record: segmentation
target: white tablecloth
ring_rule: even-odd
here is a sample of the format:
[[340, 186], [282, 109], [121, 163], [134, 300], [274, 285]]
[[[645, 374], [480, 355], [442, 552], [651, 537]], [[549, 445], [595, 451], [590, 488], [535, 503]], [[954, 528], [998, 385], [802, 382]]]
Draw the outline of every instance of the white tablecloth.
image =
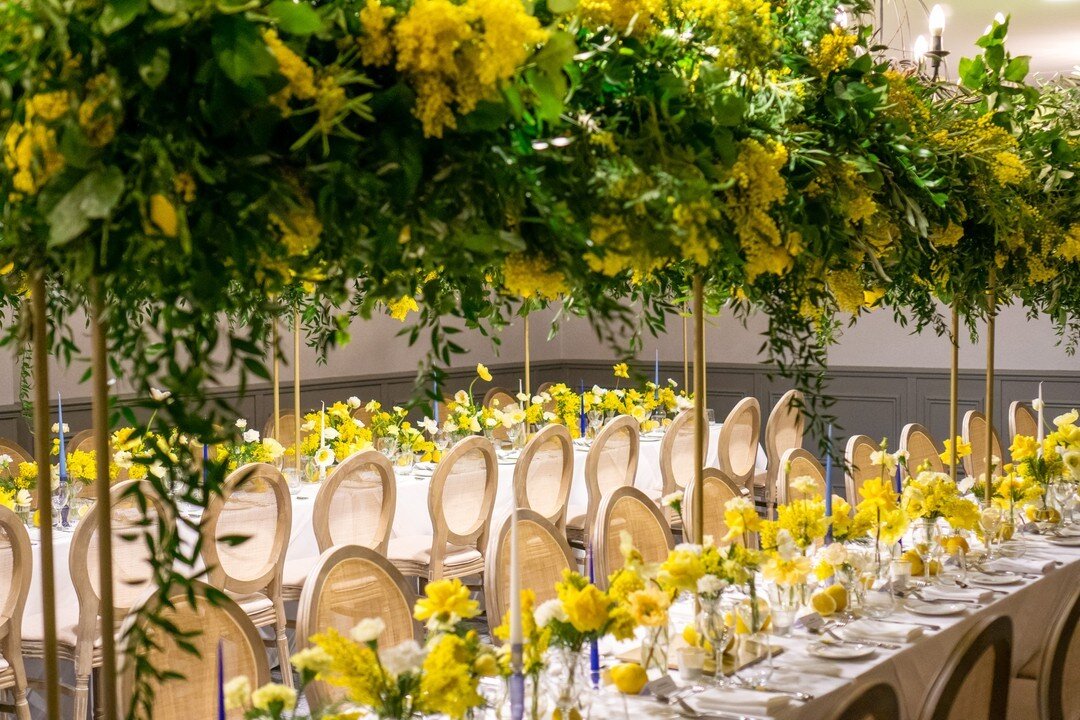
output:
[[[410, 476], [398, 478], [397, 501], [392, 533], [395, 537], [409, 535], [430, 535], [432, 530], [427, 501], [430, 477]], [[308, 560], [313, 566], [319, 555], [312, 525], [312, 514], [317, 486], [305, 484], [293, 499], [293, 515], [291, 536], [287, 560]], [[78, 615], [78, 603], [68, 569], [68, 554], [72, 533], [56, 531], [54, 535], [55, 562], [54, 567], [58, 620], [59, 626], [76, 624]], [[635, 486], [652, 495], [660, 491], [662, 484], [659, 462], [659, 440], [649, 439], [641, 443]], [[499, 464], [498, 487], [492, 521], [497, 524], [512, 512], [513, 463]], [[584, 477], [586, 450], [575, 446], [574, 471], [569, 502], [570, 516], [584, 512], [587, 502], [587, 492]], [[34, 545], [35, 566], [25, 616], [30, 617], [42, 613], [40, 545]], [[720, 426], [712, 424], [707, 451], [707, 465], [715, 465], [717, 456], [716, 445]], [[759, 446], [758, 467], [765, 468], [765, 455]]]

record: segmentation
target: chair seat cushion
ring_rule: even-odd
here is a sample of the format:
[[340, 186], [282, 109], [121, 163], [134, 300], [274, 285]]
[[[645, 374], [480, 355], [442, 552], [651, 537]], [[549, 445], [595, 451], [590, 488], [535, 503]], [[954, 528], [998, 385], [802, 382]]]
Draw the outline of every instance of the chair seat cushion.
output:
[[234, 600], [257, 627], [261, 627], [276, 623], [276, 615], [273, 601], [263, 593], [237, 594], [231, 592], [227, 594]]
[[283, 585], [298, 588], [302, 588], [314, 564], [311, 559], [298, 559], [292, 560], [286, 559], [283, 568]]
[[[44, 658], [44, 615], [40, 613], [24, 615], [22, 630], [22, 647], [24, 657]], [[77, 624], [65, 624], [57, 628], [57, 639], [59, 654], [62, 660], [73, 661], [77, 638], [76, 634]], [[101, 639], [99, 634], [94, 640], [94, 666], [101, 666]]]
[[[428, 565], [431, 561], [432, 536], [417, 535], [390, 539], [387, 556], [392, 562], [400, 561]], [[467, 564], [483, 559], [481, 554], [475, 547], [452, 545], [448, 544], [444, 560], [444, 565], [451, 566]]]

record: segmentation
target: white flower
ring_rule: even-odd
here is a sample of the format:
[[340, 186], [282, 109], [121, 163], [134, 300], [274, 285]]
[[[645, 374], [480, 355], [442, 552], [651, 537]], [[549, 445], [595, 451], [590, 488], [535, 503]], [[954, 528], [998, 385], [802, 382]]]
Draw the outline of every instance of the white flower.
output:
[[667, 378], [667, 382], [670, 387], [674, 388], [678, 387], [678, 383], [675, 379], [671, 378]]
[[837, 567], [848, 561], [849, 554], [846, 546], [841, 543], [832, 543], [824, 548], [820, 555], [823, 562], [833, 567]]
[[776, 539], [777, 545], [777, 554], [784, 560], [790, 560], [800, 553], [790, 532], [786, 529], [782, 529], [778, 531]]
[[415, 674], [419, 672], [425, 656], [423, 648], [414, 640], [407, 640], [387, 650], [380, 650], [379, 656], [384, 669], [392, 675], [397, 676], [408, 673]]
[[970, 476], [966, 476], [957, 481], [957, 487], [961, 494], [966, 494], [971, 491], [975, 483], [975, 479]]
[[15, 505], [26, 507], [30, 505], [32, 501], [32, 496], [29, 490], [25, 489], [21, 489], [16, 493], [15, 500]]
[[295, 690], [286, 686], [274, 683], [269, 683], [256, 690], [251, 694], [251, 701], [254, 708], [269, 712], [276, 704], [278, 712], [291, 710], [295, 708], [297, 696]]
[[389, 437], [397, 438], [400, 434], [400, 427], [396, 425], [390, 425], [386, 428], [386, 432]]
[[906, 464], [910, 456], [909, 451], [901, 449], [894, 453], [894, 458], [896, 459], [897, 463]]
[[244, 708], [249, 704], [251, 693], [251, 687], [249, 679], [245, 676], [241, 675], [233, 678], [226, 682], [223, 689], [225, 704], [225, 709], [239, 709]]
[[680, 412], [687, 410], [693, 407], [693, 401], [685, 395], [680, 395], [675, 397], [676, 409]]
[[891, 454], [883, 450], [877, 450], [872, 452], [870, 458], [871, 464], [875, 467], [882, 468], [887, 475], [893, 473], [896, 467], [896, 458]]
[[676, 504], [681, 504], [685, 494], [681, 491], [677, 491], [662, 497], [661, 501], [663, 506], [675, 508]]
[[267, 448], [271, 459], [276, 460], [280, 458], [284, 453], [284, 448], [276, 439], [267, 437], [269, 438], [263, 438], [262, 443], [265, 448]]
[[1032, 407], [1036, 412], [1041, 412], [1044, 408], [1044, 402], [1040, 398], [1036, 398], [1031, 401]]
[[362, 620], [350, 631], [350, 637], [355, 641], [359, 643], [367, 643], [376, 641], [386, 627], [383, 619], [375, 617]]
[[149, 473], [160, 479], [164, 478], [166, 473], [166, 467], [159, 461], [154, 461], [148, 468]]
[[453, 398], [455, 403], [462, 405], [466, 404], [469, 400], [469, 396], [467, 392], [463, 390], [459, 390], [454, 394]]
[[294, 653], [290, 657], [290, 662], [296, 669], [302, 673], [306, 670], [313, 675], [329, 669], [333, 661], [329, 653], [323, 648], [316, 645], [304, 649]]
[[818, 484], [813, 478], [803, 475], [792, 479], [789, 483], [789, 487], [799, 493], [806, 496], [811, 496], [818, 492]]
[[318, 449], [315, 455], [315, 461], [317, 466], [321, 468], [326, 468], [332, 466], [335, 461], [335, 455], [333, 451], [330, 447], [323, 447]]
[[701, 577], [697, 582], [697, 593], [705, 595], [713, 595], [722, 591], [727, 585], [726, 581], [716, 575], [708, 574]]
[[172, 396], [170, 391], [163, 391], [157, 388], [151, 388], [150, 393], [151, 399], [155, 401], [160, 403], [165, 401]]
[[242, 438], [245, 443], [253, 443], [258, 442], [260, 438], [260, 434], [257, 430], [253, 429], [249, 429], [243, 433]]
[[339, 431], [332, 427], [327, 427], [323, 429], [322, 436], [324, 440], [331, 441], [339, 438], [340, 436]]
[[395, 405], [392, 408], [393, 413], [397, 415], [405, 415], [406, 411], [403, 407]]
[[429, 434], [433, 436], [437, 434], [439, 430], [438, 425], [431, 417], [425, 417], [420, 423], [420, 427]]
[[553, 620], [557, 620], [561, 622], [566, 622], [567, 616], [561, 602], [557, 599], [551, 599], [539, 605], [536, 609], [534, 615], [535, 621], [538, 627], [543, 627], [549, 624]]
[[497, 417], [495, 416], [489, 417], [485, 419], [485, 426], [489, 428], [493, 428], [502, 423], [508, 427], [510, 424], [505, 422], [505, 414], [499, 412]]
[[113, 456], [113, 463], [121, 468], [130, 468], [132, 464], [132, 453], [124, 450], [117, 450]]
[[693, 553], [700, 555], [703, 546], [693, 543], [687, 543], [680, 543], [675, 546], [676, 551]]
[[557, 416], [554, 412], [549, 411], [545, 411], [542, 415], [543, 420], [550, 423], [551, 421], [555, 420]]
[[7, 454], [0, 454], [0, 467], [5, 468], [13, 462], [13, 458]]
[[315, 422], [312, 420], [304, 422], [301, 426], [301, 431], [307, 433], [314, 431], [315, 427]]
[[243, 430], [247, 428], [248, 424], [247, 420], [243, 418], [240, 418], [235, 421], [235, 426], [239, 429]]
[[453, 420], [449, 418], [443, 422], [443, 430], [448, 433], [454, 433], [457, 429], [457, 425]]
[[[60, 427], [58, 423], [52, 423], [51, 431], [54, 435], [60, 431]], [[63, 427], [63, 431], [65, 435], [70, 433], [70, 427], [68, 423], [64, 423]]]
[[346, 402], [348, 406], [352, 409], [358, 409], [361, 405], [360, 399], [356, 396], [350, 396]]
[[478, 420], [473, 416], [470, 420], [470, 424], [469, 428], [472, 433], [479, 433], [482, 429]]
[[380, 408], [380, 405], [378, 401], [373, 399], [365, 405], [365, 409], [369, 412], [374, 412]]
[[544, 397], [538, 395], [531, 398], [531, 403], [535, 405], [542, 405], [545, 401]]

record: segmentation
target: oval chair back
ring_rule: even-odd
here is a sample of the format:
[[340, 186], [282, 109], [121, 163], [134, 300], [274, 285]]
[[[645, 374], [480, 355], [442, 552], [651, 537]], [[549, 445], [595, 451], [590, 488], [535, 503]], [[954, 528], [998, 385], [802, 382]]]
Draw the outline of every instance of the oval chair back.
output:
[[1034, 437], [1038, 437], [1038, 420], [1033, 410], [1027, 405], [1021, 401], [1013, 401], [1010, 405], [1009, 409], [1010, 437], [1010, 443], [1019, 435]]
[[31, 453], [24, 448], [17, 442], [8, 438], [0, 437], [0, 455], [6, 454], [12, 458], [12, 466], [8, 471], [13, 474], [17, 473], [19, 463], [34, 462]]
[[[963, 461], [965, 472], [971, 477], [977, 479], [986, 473], [986, 436], [987, 420], [983, 412], [971, 410], [965, 413], [962, 426], [963, 439], [971, 445], [972, 451]], [[995, 428], [991, 428], [992, 454], [1000, 460], [992, 473], [996, 476], [1001, 473], [1001, 466], [1005, 459], [1003, 455], [1000, 440]]]
[[802, 447], [804, 428], [804, 420], [801, 408], [803, 394], [794, 389], [785, 393], [773, 407], [766, 426], [766, 454], [768, 459], [766, 493], [766, 504], [772, 517], [778, 498], [777, 489], [783, 455], [787, 450]]
[[93, 429], [86, 429], [76, 433], [66, 445], [66, 452], [71, 453], [79, 450], [88, 452], [94, 450], [94, 446]]
[[349, 457], [334, 469], [320, 487], [316, 495], [312, 515], [313, 528], [320, 553], [336, 545], [358, 545], [371, 548], [385, 556], [391, 532], [396, 505], [396, 475], [387, 457], [376, 450], [366, 450]]
[[574, 453], [571, 435], [567, 428], [561, 425], [551, 424], [538, 431], [528, 442], [515, 464], [513, 479], [514, 498], [518, 507], [535, 511], [558, 529], [561, 533], [565, 533], [567, 509], [573, 475]]
[[[277, 433], [275, 435], [275, 426], [273, 414], [266, 422], [263, 429], [263, 437], [271, 437], [278, 441], [285, 449], [291, 448], [295, 443], [296, 434], [295, 413], [280, 413]], [[305, 431], [301, 428], [301, 443], [311, 431]], [[301, 425], [304, 421], [301, 417]]]
[[[518, 508], [518, 552], [523, 561], [520, 570], [521, 589], [535, 592], [535, 606], [556, 597], [555, 585], [562, 580], [563, 570], [578, 568], [571, 549], [557, 527], [537, 512]], [[494, 635], [494, 630], [503, 620], [510, 605], [510, 585], [511, 515], [506, 518], [492, 536], [486, 557], [484, 580], [484, 594], [489, 631]]]
[[640, 553], [646, 564], [664, 562], [674, 545], [671, 530], [659, 508], [641, 491], [633, 487], [620, 487], [609, 494], [601, 501], [592, 535], [592, 546], [595, 582], [599, 588], [606, 588], [609, 576], [623, 567], [623, 558], [620, 547], [620, 535], [625, 531], [631, 536], [634, 546]]
[[761, 409], [756, 397], [746, 397], [739, 401], [727, 416], [720, 429], [717, 445], [718, 467], [733, 481], [753, 493], [761, 425]]
[[[271, 681], [268, 659], [257, 628], [236, 602], [199, 581], [191, 581], [191, 591], [196, 600], [192, 606], [187, 587], [177, 587], [169, 593], [170, 603], [157, 608], [156, 612], [185, 635], [184, 643], [198, 652], [193, 653], [177, 644], [174, 636], [143, 620], [144, 615], [130, 615], [128, 622], [142, 622], [151, 644], [141, 648], [140, 661], [150, 663], [156, 670], [180, 674], [180, 679], [171, 678], [160, 681], [150, 674], [143, 674], [137, 682], [149, 684], [154, 696], [151, 706], [142, 708], [141, 716], [162, 720], [183, 720], [224, 717], [230, 720], [240, 720], [245, 716], [242, 708], [223, 711], [218, 705], [218, 654], [220, 646], [222, 670], [225, 680], [244, 675], [255, 689]], [[119, 655], [122, 666], [119, 673], [120, 710], [127, 717], [136, 689], [135, 667], [131, 659], [136, 648], [127, 648]], [[158, 604], [157, 590], [152, 590], [144, 602]], [[124, 632], [124, 637], [137, 637]]]
[[442, 576], [442, 562], [448, 543], [458, 546], [471, 546], [483, 553], [486, 546], [498, 483], [496, 454], [492, 444], [483, 437], [473, 436], [461, 440], [451, 448], [436, 467], [428, 493], [428, 507], [434, 532], [430, 565], [432, 580]]
[[13, 694], [13, 702], [16, 715], [20, 720], [30, 720], [30, 713], [27, 701], [27, 681], [23, 658], [22, 639], [22, 628], [25, 605], [30, 589], [33, 562], [31, 540], [25, 525], [16, 513], [4, 506], [0, 506], [0, 653], [8, 667], [0, 672], [0, 689], [10, 689]]
[[928, 462], [930, 471], [944, 473], [948, 470], [941, 457], [943, 449], [927, 428], [917, 423], [909, 423], [902, 429], [899, 445], [900, 449], [909, 453], [907, 462], [911, 473], [916, 473], [919, 467]]
[[969, 630], [951, 652], [928, 694], [919, 720], [999, 720], [1006, 717], [1009, 686], [1012, 639], [1012, 620], [1007, 616], [994, 616], [982, 620]]
[[1043, 654], [1037, 680], [1038, 717], [1042, 720], [1071, 720], [1080, 717], [1080, 688], [1076, 683], [1076, 678], [1080, 677], [1080, 587], [1073, 590], [1064, 607], [1064, 611], [1051, 628], [1050, 635], [1051, 640]]
[[[662, 480], [662, 494], [666, 496], [677, 491], [685, 491], [688, 484], [695, 475], [695, 467], [705, 463], [704, 456], [695, 458], [695, 441], [694, 414], [692, 409], [687, 409], [678, 414], [668, 428], [661, 440], [659, 454], [659, 461]], [[664, 509], [670, 524], [680, 524], [682, 519], [677, 517], [668, 509]]]
[[[713, 537], [714, 544], [721, 545], [728, 530], [724, 517], [724, 505], [730, 500], [747, 494], [745, 489], [722, 471], [717, 468], [704, 468], [702, 485], [704, 489], [703, 508], [703, 535]], [[694, 511], [698, 487], [695, 479], [691, 479], [683, 500], [684, 532], [687, 542], [701, 544], [703, 539], [696, 537], [696, 528]]]
[[836, 714], [831, 716], [832, 720], [901, 720], [899, 699], [895, 690], [890, 684], [882, 682], [854, 691], [852, 696], [841, 708]]
[[845, 453], [845, 461], [847, 468], [845, 474], [845, 491], [846, 499], [853, 507], [859, 502], [860, 498], [858, 491], [867, 480], [880, 477], [880, 468], [872, 463], [871, 456], [879, 448], [870, 437], [863, 435], [853, 435], [848, 440]]
[[[296, 640], [298, 649], [310, 648], [314, 634], [333, 630], [346, 637], [352, 628], [365, 618], [381, 618], [386, 626], [378, 639], [380, 649], [388, 649], [406, 641], [423, 642], [423, 628], [412, 616], [416, 598], [407, 580], [387, 559], [375, 550], [355, 545], [342, 545], [329, 548], [320, 555], [304, 584], [298, 607], [296, 625]], [[305, 693], [312, 710], [323, 710], [327, 705], [346, 699], [346, 689], [316, 680], [307, 686]]]
[[628, 415], [619, 415], [605, 425], [597, 435], [586, 456], [585, 478], [588, 497], [588, 506], [584, 526], [585, 538], [590, 538], [601, 500], [619, 488], [633, 486], [637, 471], [640, 445], [640, 427], [638, 421]]
[[823, 496], [828, 489], [825, 477], [824, 469], [816, 457], [807, 450], [800, 448], [791, 448], [781, 455], [778, 479], [778, 503], [784, 504], [798, 498], [796, 493], [791, 487], [791, 482], [800, 477], [809, 477], [817, 486], [817, 492]]
[[485, 394], [481, 405], [486, 408], [504, 410], [511, 405], [518, 406], [518, 401], [512, 392], [506, 388], [498, 387], [491, 387]]

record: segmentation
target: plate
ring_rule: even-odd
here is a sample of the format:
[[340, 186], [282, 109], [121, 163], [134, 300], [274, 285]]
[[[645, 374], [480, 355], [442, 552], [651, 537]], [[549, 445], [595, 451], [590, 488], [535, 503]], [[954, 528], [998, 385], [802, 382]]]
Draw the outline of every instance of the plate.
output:
[[996, 574], [976, 573], [971, 574], [968, 578], [968, 582], [987, 586], [1010, 585], [1020, 582], [1021, 578], [1010, 572]]
[[930, 603], [913, 599], [906, 602], [903, 609], [916, 615], [933, 616], [944, 616], [955, 615], [963, 613], [968, 607], [961, 603]]
[[662, 440], [663, 436], [651, 436], [645, 435], [640, 437], [640, 442], [646, 443], [659, 442]]
[[876, 651], [873, 646], [860, 643], [829, 644], [816, 642], [806, 646], [807, 653], [817, 657], [835, 660], [846, 660], [863, 658], [871, 655]]

